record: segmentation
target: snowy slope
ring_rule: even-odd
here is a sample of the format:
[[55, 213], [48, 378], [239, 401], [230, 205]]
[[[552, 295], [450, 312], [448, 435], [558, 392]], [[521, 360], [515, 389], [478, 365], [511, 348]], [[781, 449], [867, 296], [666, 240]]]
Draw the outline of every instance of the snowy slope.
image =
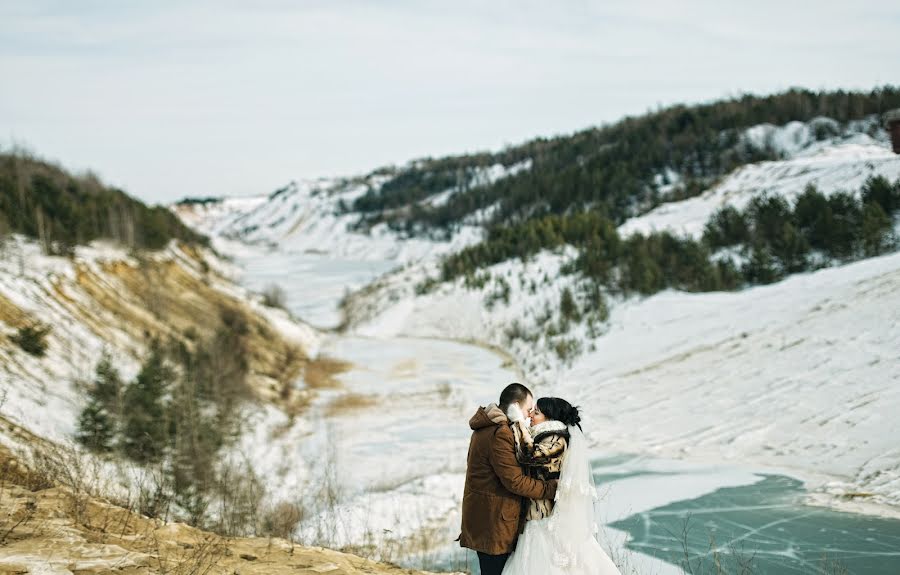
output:
[[[188, 225], [210, 236], [216, 249], [235, 258], [242, 268], [248, 287], [261, 291], [274, 284], [284, 291], [295, 312], [306, 321], [322, 329], [330, 329], [339, 326], [342, 319], [338, 304], [347, 293], [361, 289], [386, 272], [420, 262], [432, 262], [444, 255], [458, 251], [481, 240], [484, 233], [481, 223], [489, 211], [476, 212], [447, 239], [435, 240], [425, 237], [407, 237], [391, 229], [384, 223], [357, 229], [361, 215], [343, 210], [368, 190], [378, 188], [389, 178], [383, 174], [348, 179], [297, 181], [269, 195], [246, 198], [223, 198], [213, 201], [175, 204], [170, 208]], [[498, 164], [472, 171], [468, 186], [486, 185], [531, 168], [531, 161], [526, 161], [507, 167]], [[445, 202], [460, 189], [455, 187], [424, 198], [420, 203], [433, 205]], [[272, 265], [272, 260], [279, 260], [282, 265]]]
[[727, 176], [717, 185], [698, 196], [684, 201], [664, 204], [641, 216], [630, 219], [618, 227], [622, 236], [656, 231], [666, 231], [699, 238], [708, 219], [719, 209], [728, 205], [742, 210], [755, 196], [766, 193], [781, 195], [791, 202], [811, 183], [826, 196], [838, 191], [857, 193], [868, 177], [879, 175], [894, 181], [900, 178], [900, 158], [891, 152], [888, 144], [860, 133], [850, 138], [840, 140], [836, 143], [810, 143], [805, 147], [781, 145], [790, 152], [786, 160], [763, 162], [742, 167]]
[[209, 236], [218, 236], [227, 233], [233, 220], [240, 218], [266, 202], [268, 197], [262, 195], [256, 196], [221, 198], [211, 198], [201, 202], [176, 204], [171, 209], [188, 225], [202, 233]]
[[[142, 278], [139, 264], [124, 248], [100, 242], [78, 247], [72, 259], [42, 255], [36, 242], [15, 235], [4, 247], [0, 263], [0, 393], [5, 397], [0, 415], [43, 438], [65, 443], [73, 439], [77, 419], [85, 400], [83, 384], [92, 380], [95, 367], [104, 351], [109, 352], [125, 381], [136, 375], [147, 352], [147, 333], [169, 334], [191, 326], [203, 328], [204, 317], [185, 318], [177, 308], [160, 313], [147, 308], [144, 298], [134, 292], [136, 283], [149, 290], [162, 289], [164, 277], [153, 275]], [[183, 249], [174, 242], [164, 251], [146, 255], [179, 282], [184, 291], [177, 296], [187, 301], [202, 296], [205, 305], [216, 305], [212, 298], [220, 297], [222, 302], [242, 302], [283, 337], [311, 356], [318, 352], [319, 336], [314, 330], [289, 318], [286, 313], [263, 306], [243, 288], [229, 281], [224, 275], [207, 273], [203, 265], [226, 272], [229, 266], [207, 251], [197, 259], [197, 251]], [[10, 339], [17, 329], [36, 320], [50, 326], [46, 356], [38, 357], [27, 354]], [[206, 312], [202, 304], [187, 309]], [[202, 285], [204, 292], [191, 291]]]
[[759, 463], [794, 470], [810, 480], [811, 487], [833, 495], [871, 493], [860, 500], [900, 506], [900, 421], [890, 415], [900, 411], [900, 254], [895, 254], [791, 278], [778, 284], [754, 288], [737, 293], [691, 294], [668, 292], [613, 308], [609, 331], [595, 341], [596, 351], [582, 357], [553, 387], [593, 408], [592, 438], [623, 450]]
[[[558, 359], [541, 323], [548, 309], [557, 306], [561, 289], [574, 283], [574, 277], [556, 274], [568, 255], [543, 253], [529, 263], [507, 262], [491, 268], [492, 276], [507, 278], [511, 287], [510, 304], [496, 303], [490, 310], [483, 305], [495, 287], [469, 291], [459, 282], [418, 297], [409, 294], [412, 270], [382, 280], [382, 288], [364, 299], [380, 311], [354, 328], [368, 336], [416, 335], [485, 341], [509, 349], [542, 395], [561, 395], [585, 407], [593, 441], [607, 450], [717, 461], [729, 460], [793, 470], [830, 504], [849, 507], [871, 502], [900, 507], [900, 422], [889, 415], [900, 411], [900, 253], [792, 277], [780, 283], [732, 293], [689, 294], [670, 290], [651, 297], [612, 302], [610, 319], [593, 336], [586, 325], [577, 325], [552, 341], [576, 340], [582, 353], [570, 363]], [[552, 279], [531, 294], [529, 279], [546, 275]], [[508, 331], [515, 323], [527, 339], [509, 340]], [[849, 493], [870, 494], [852, 501], [842, 496]]]
[[[348, 206], [370, 189], [378, 189], [389, 177], [382, 174], [344, 180], [323, 179], [294, 182], [266, 197], [240, 198], [225, 198], [216, 203], [175, 205], [171, 208], [189, 225], [208, 234], [276, 248], [287, 253], [313, 253], [359, 261], [388, 261], [401, 265], [455, 251], [477, 242], [482, 238], [482, 229], [476, 224], [462, 226], [449, 241], [435, 241], [422, 237], [404, 238], [382, 223], [362, 232], [352, 229], [361, 217], [359, 213], [344, 213], [340, 206]], [[530, 160], [508, 167], [498, 164], [474, 171], [468, 186], [486, 185], [531, 168]], [[460, 189], [451, 188], [421, 200], [423, 204], [438, 205], [445, 202]]]
[[[690, 294], [672, 291], [613, 305], [610, 320], [599, 337], [590, 337], [583, 326], [571, 329], [585, 353], [566, 366], [545, 348], [545, 342], [510, 342], [504, 334], [513, 321], [532, 326], [546, 307], [554, 304], [566, 277], [542, 288], [537, 295], [517, 299], [516, 287], [510, 304], [485, 311], [481, 294], [460, 288], [403, 300], [356, 328], [363, 334], [438, 336], [480, 340], [507, 346], [527, 372], [539, 395], [560, 395], [584, 406], [591, 438], [605, 450], [769, 466], [793, 471], [830, 505], [859, 508], [871, 503], [900, 507], [900, 422], [891, 415], [900, 411], [900, 253], [793, 277], [782, 282], [734, 293]], [[551, 269], [562, 257], [545, 254], [520, 272], [535, 274]], [[855, 501], [844, 495], [862, 493]]]
[[[512, 260], [484, 269], [484, 286], [468, 288], [462, 278], [420, 294], [417, 285], [437, 272], [440, 255], [460, 248], [479, 236], [477, 227], [455, 244], [404, 239], [387, 230], [369, 235], [346, 230], [348, 215], [335, 215], [338, 198], [364, 192], [345, 187], [324, 193], [300, 185], [229, 221], [229, 229], [248, 240], [276, 243], [283, 250], [320, 250], [332, 257], [351, 254], [404, 264], [353, 295], [346, 306], [351, 333], [372, 338], [406, 336], [447, 338], [483, 342], [509, 351], [540, 394], [561, 394], [584, 406], [595, 445], [604, 449], [701, 460], [730, 461], [793, 471], [828, 505], [861, 508], [878, 513], [900, 513], [900, 426], [886, 414], [900, 412], [897, 384], [900, 342], [900, 255], [891, 255], [792, 277], [780, 283], [733, 293], [690, 294], [668, 291], [649, 298], [610, 299], [608, 320], [594, 314], [564, 326], [558, 311], [561, 291], [571, 287], [579, 303], [589, 308], [586, 296], [578, 293], [578, 277], [560, 273], [575, 251], [542, 252], [526, 262]], [[662, 206], [621, 226], [622, 234], [661, 229], [698, 236], [710, 214], [726, 203], [740, 208], [758, 193], [780, 194], [791, 200], [812, 182], [823, 192], [856, 191], [870, 175], [900, 178], [900, 159], [890, 153], [884, 140], [871, 136], [871, 121], [848, 127], [842, 135], [816, 140], [817, 125], [830, 125], [826, 118], [812, 122], [750, 128], [743, 136], [754, 146], [769, 146], [781, 151], [785, 159], [743, 166], [700, 196]]]
[[[404, 335], [458, 338], [485, 342], [509, 350], [541, 394], [560, 394], [586, 407], [594, 442], [605, 449], [714, 461], [731, 460], [789, 470], [806, 479], [816, 498], [836, 507], [871, 508], [876, 512], [900, 514], [900, 424], [887, 414], [900, 413], [900, 255], [895, 254], [789, 278], [782, 282], [734, 293], [690, 294], [670, 291], [648, 298], [610, 301], [610, 320], [591, 327], [586, 320], [559, 331], [559, 296], [564, 287], [576, 288], [577, 278], [559, 272], [575, 253], [564, 250], [557, 253], [544, 252], [527, 262], [512, 260], [483, 270], [489, 278], [482, 288], [468, 288], [462, 279], [439, 286], [429, 294], [417, 294], [415, 286], [438, 269], [433, 261], [388, 274], [349, 302], [353, 331], [373, 337]], [[861, 134], [817, 143], [793, 126], [781, 128], [764, 127], [749, 134], [766, 131], [785, 149], [786, 159], [743, 167], [701, 196], [664, 206], [622, 225], [623, 234], [662, 228], [699, 236], [707, 217], [725, 203], [741, 207], [760, 192], [793, 198], [810, 182], [826, 193], [838, 190], [856, 191], [869, 176], [877, 173], [895, 181], [900, 175], [900, 159], [887, 151], [885, 143]], [[562, 357], [555, 351], [560, 343], [574, 350], [574, 357]], [[508, 285], [508, 303], [496, 296], [505, 290]]]

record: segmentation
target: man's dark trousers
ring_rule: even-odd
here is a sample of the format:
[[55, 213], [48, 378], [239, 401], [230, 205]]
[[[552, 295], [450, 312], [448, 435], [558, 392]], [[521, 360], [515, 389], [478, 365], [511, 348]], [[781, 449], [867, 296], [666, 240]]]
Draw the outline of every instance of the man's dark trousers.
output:
[[480, 567], [481, 575], [501, 575], [503, 569], [510, 554], [492, 555], [480, 552], [477, 552]]

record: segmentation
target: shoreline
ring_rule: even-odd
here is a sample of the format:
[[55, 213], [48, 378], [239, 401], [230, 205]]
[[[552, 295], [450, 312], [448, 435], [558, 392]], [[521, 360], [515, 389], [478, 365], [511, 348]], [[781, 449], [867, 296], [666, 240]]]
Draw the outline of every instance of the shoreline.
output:
[[[761, 472], [787, 476], [802, 482], [804, 486], [803, 504], [813, 507], [820, 507], [840, 512], [900, 520], [900, 507], [889, 504], [872, 501], [865, 497], [850, 497], [837, 493], [829, 493], [825, 491], [829, 484], [839, 484], [853, 488], [853, 493], [859, 489], [849, 477], [819, 472], [800, 467], [793, 467], [775, 464], [751, 456], [738, 460], [717, 458], [712, 454], [693, 456], [676, 450], [671, 453], [657, 450], [637, 449], [635, 444], [625, 446], [613, 441], [605, 446], [604, 451], [632, 454], [638, 456], [665, 458], [691, 463], [720, 466], [729, 465], [744, 469], [750, 468]], [[475, 346], [495, 354], [527, 384], [529, 379], [515, 357], [509, 352], [500, 346], [471, 338], [460, 338], [437, 336], [420, 336], [400, 333], [386, 338], [450, 342]], [[376, 339], [380, 336], [356, 334], [352, 330], [345, 332], [330, 332], [333, 337], [352, 337], [364, 339]], [[591, 448], [596, 448], [601, 442], [592, 439]]]
[[[774, 464], [750, 457], [739, 460], [718, 459], [710, 455], [686, 456], [682, 453], [670, 453], [662, 451], [648, 451], [636, 449], [633, 443], [627, 447], [613, 442], [604, 450], [641, 457], [668, 459], [697, 465], [722, 466], [730, 466], [762, 475], [779, 475], [795, 479], [803, 483], [804, 489], [802, 503], [807, 506], [823, 508], [838, 512], [900, 520], [900, 507], [889, 504], [872, 501], [862, 497], [850, 498], [837, 493], [829, 493], [823, 490], [830, 484], [838, 483], [842, 485], [853, 486], [852, 482], [846, 477], [814, 471], [802, 468]], [[591, 448], [597, 447], [598, 442], [593, 442]]]

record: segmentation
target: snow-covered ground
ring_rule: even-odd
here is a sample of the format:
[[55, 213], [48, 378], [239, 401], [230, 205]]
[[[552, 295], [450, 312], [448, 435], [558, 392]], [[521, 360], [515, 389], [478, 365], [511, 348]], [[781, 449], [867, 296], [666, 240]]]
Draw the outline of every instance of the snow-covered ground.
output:
[[[356, 261], [390, 262], [396, 266], [455, 251], [480, 240], [483, 232], [479, 226], [463, 226], [450, 241], [436, 241], [420, 238], [402, 238], [382, 222], [364, 231], [352, 230], [360, 217], [358, 213], [342, 213], [341, 205], [348, 206], [371, 188], [381, 186], [385, 176], [372, 176], [350, 180], [320, 180], [293, 182], [284, 188], [267, 196], [247, 198], [226, 198], [211, 204], [176, 205], [172, 208], [185, 222], [202, 232], [251, 244], [268, 246], [290, 254], [302, 253], [323, 255], [332, 258]], [[515, 173], [524, 168], [513, 166], [505, 170], [501, 166], [490, 169], [478, 177], [490, 182]], [[452, 189], [425, 200], [431, 202], [446, 201], [448, 195], [457, 191]]]
[[[73, 258], [45, 256], [37, 243], [19, 236], [9, 237], [0, 254], [0, 330], [0, 416], [38, 437], [64, 445], [73, 443], [79, 415], [86, 402], [86, 387], [93, 379], [96, 365], [106, 351], [125, 382], [135, 377], [148, 351], [148, 333], [165, 335], [189, 325], [207, 326], [201, 317], [191, 324], [175, 308], [162, 313], [147, 308], [146, 300], [134, 291], [135, 276], [142, 273], [139, 263], [125, 247], [99, 242], [77, 248]], [[191, 255], [173, 242], [164, 250], [142, 256], [160, 264], [158, 270], [174, 270], [185, 293], [171, 294], [173, 298], [221, 297], [221, 302], [241, 302], [279, 333], [280, 337], [313, 358], [318, 352], [321, 337], [315, 330], [292, 319], [286, 312], [261, 305], [256, 296], [226, 278], [235, 268], [204, 249]], [[11, 340], [20, 326], [38, 322], [50, 327], [45, 355], [41, 358], [27, 353]], [[164, 289], [159, 276], [140, 277], [141, 288]], [[24, 447], [13, 437], [0, 432], [0, 442], [18, 448]], [[190, 282], [205, 289], [202, 293], [191, 290]], [[190, 308], [192, 312], [205, 309], [202, 304]], [[206, 267], [217, 270], [220, 274], [208, 274]], [[214, 308], [217, 300], [203, 302]]]
[[[511, 279], [510, 304], [496, 303], [491, 311], [483, 307], [484, 293], [454, 285], [431, 294], [399, 301], [357, 328], [359, 333], [476, 339], [507, 346], [540, 382], [537, 393], [560, 395], [584, 406], [591, 419], [591, 438], [601, 445], [615, 449], [714, 460], [750, 461], [804, 472], [813, 489], [835, 495], [832, 504], [852, 506], [842, 495], [863, 491], [872, 494], [862, 500], [900, 506], [900, 422], [886, 414], [900, 412], [900, 254], [894, 254], [792, 277], [780, 283], [732, 293], [690, 294], [672, 291], [612, 304], [610, 319], [598, 337], [588, 338], [582, 325], [571, 329], [583, 352], [570, 366], [556, 360], [552, 352], [537, 353], [529, 342], [507, 342], [505, 331], [514, 319], [527, 330], [536, 330], [545, 308], [558, 302], [559, 289], [573, 280], [564, 276], [531, 295], [528, 286]], [[512, 278], [540, 270], [554, 270], [564, 258], [545, 253], [529, 264], [509, 263], [491, 269], [495, 276]]]
[[[900, 412], [900, 253], [792, 277], [780, 283], [732, 293], [691, 294], [669, 291], [649, 297], [610, 302], [610, 319], [592, 330], [585, 321], [557, 334], [559, 296], [566, 286], [577, 292], [577, 278], [558, 271], [575, 254], [564, 251], [556, 253], [543, 252], [527, 262], [513, 260], [485, 269], [490, 278], [482, 288], [467, 288], [462, 279], [438, 287], [429, 294], [417, 295], [414, 287], [437, 270], [432, 261], [385, 276], [354, 302], [354, 332], [371, 336], [448, 337], [486, 342], [510, 350], [540, 394], [559, 394], [586, 407], [595, 443], [618, 450], [711, 461], [741, 461], [791, 470], [808, 481], [813, 500], [837, 507], [900, 515], [900, 423], [886, 414]], [[793, 198], [812, 182], [827, 194], [837, 190], [857, 191], [869, 175], [880, 174], [893, 181], [900, 177], [900, 161], [883, 143], [861, 134], [831, 142], [813, 142], [790, 125], [771, 138], [786, 150], [787, 159], [745, 166], [702, 196], [664, 206], [622, 225], [623, 233], [665, 228], [680, 233], [700, 234], [707, 217], [726, 202], [740, 207], [762, 191]], [[572, 342], [577, 357], [562, 359], [553, 351], [558, 342]], [[508, 286], [507, 301], [495, 297]], [[788, 142], [805, 141], [791, 149]]]
[[835, 496], [828, 502], [843, 507], [858, 507], [842, 496], [854, 493], [870, 493], [856, 500], [900, 507], [900, 421], [890, 415], [900, 411], [900, 253], [792, 278], [778, 284], [733, 293], [688, 295], [671, 291], [613, 308], [609, 330], [596, 341], [596, 351], [582, 356], [557, 384], [558, 391], [592, 407], [592, 439], [625, 451], [633, 450], [707, 460], [752, 462], [795, 470], [815, 492]]
[[[900, 428], [883, 414], [900, 409], [900, 399], [892, 386], [897, 377], [900, 255], [892, 255], [793, 277], [777, 284], [733, 293], [688, 294], [668, 291], [646, 299], [611, 301], [608, 321], [577, 321], [561, 327], [557, 310], [562, 290], [569, 286], [583, 305], [587, 302], [577, 289], [577, 278], [559, 273], [574, 252], [542, 253], [527, 262], [512, 260], [485, 270], [491, 276], [482, 288], [468, 288], [462, 279], [440, 286], [428, 294], [416, 294], [416, 285], [436, 273], [438, 255], [459, 249], [479, 236], [474, 227], [448, 243], [404, 239], [383, 228], [364, 233], [348, 230], [352, 215], [336, 215], [335, 205], [342, 197], [347, 203], [367, 190], [367, 184], [295, 184], [235, 218], [221, 232], [274, 245], [280, 254], [315, 249], [334, 259], [351, 255], [384, 264], [368, 271], [372, 278], [391, 263], [400, 266], [352, 298], [351, 332], [371, 338], [413, 336], [485, 342], [509, 350], [539, 392], [566, 395], [589, 408], [595, 442], [621, 450], [712, 460], [746, 460], [782, 468], [795, 468], [828, 503], [845, 507], [872, 504], [900, 505], [900, 453], [895, 449]], [[900, 178], [900, 160], [888, 151], [885, 141], [868, 135], [871, 120], [847, 127], [842, 135], [819, 141], [813, 135], [819, 125], [840, 132], [829, 119], [751, 128], [743, 137], [753, 145], [775, 147], [785, 159], [741, 167], [701, 196], [665, 205], [622, 224], [623, 234], [660, 228], [698, 236], [710, 214], [726, 203], [740, 207], [760, 192], [795, 197], [811, 182], [826, 194], [839, 190], [857, 191], [870, 175]], [[337, 276], [319, 285], [320, 291], [340, 283]], [[321, 301], [317, 309], [326, 309], [336, 298]], [[296, 296], [311, 292], [298, 284]], [[851, 500], [841, 494], [864, 492]]]
[[[333, 209], [342, 193], [349, 200], [362, 190], [325, 194], [300, 186], [277, 195], [278, 209], [261, 203], [241, 216], [229, 215], [228, 236], [273, 247], [244, 278], [250, 282], [288, 272], [292, 255], [313, 253], [332, 260], [379, 262], [359, 277], [335, 274], [319, 283], [299, 280], [321, 269], [326, 261], [299, 262], [290, 307], [316, 302], [301, 313], [329, 313], [338, 297], [317, 298], [312, 294], [376, 280], [350, 298], [350, 336], [334, 336], [324, 349], [355, 364], [333, 396], [324, 394], [318, 407], [327, 413], [328, 403], [355, 392], [374, 399], [374, 403], [297, 424], [312, 438], [335, 436], [341, 460], [357, 473], [338, 511], [348, 543], [374, 527], [403, 533], [436, 522], [452, 529], [453, 494], [461, 491], [465, 409], [486, 401], [502, 382], [518, 375], [463, 346], [463, 356], [448, 363], [440, 357], [449, 351], [429, 337], [486, 343], [508, 350], [538, 395], [561, 395], [582, 406], [596, 454], [638, 453], [667, 463], [665, 474], [680, 477], [666, 490], [646, 476], [612, 481], [607, 510], [611, 522], [626, 513], [705, 493], [722, 486], [751, 484], [759, 472], [787, 473], [805, 480], [811, 502], [853, 511], [900, 516], [900, 425], [891, 415], [900, 411], [900, 253], [788, 278], [780, 283], [732, 293], [691, 294], [669, 291], [647, 298], [609, 301], [610, 315], [606, 321], [576, 321], [561, 327], [558, 309], [562, 289], [570, 287], [581, 305], [587, 304], [575, 277], [560, 273], [574, 251], [543, 252], [526, 262], [515, 260], [487, 268], [484, 287], [470, 288], [460, 279], [419, 294], [415, 286], [436, 273], [439, 257], [481, 237], [475, 222], [451, 243], [404, 239], [383, 227], [365, 233], [348, 230], [352, 218]], [[811, 182], [824, 192], [857, 191], [869, 175], [900, 176], [900, 161], [860, 126], [858, 132], [817, 143], [808, 124], [782, 126], [760, 126], [747, 132], [746, 139], [780, 148], [786, 158], [743, 167], [699, 197], [662, 206], [621, 226], [621, 233], [665, 229], [698, 236], [709, 215], [725, 203], [741, 207], [760, 192], [793, 198]], [[399, 442], [398, 457], [415, 464], [408, 475], [398, 472], [397, 462], [374, 452], [381, 442]], [[303, 441], [301, 432], [266, 447]], [[392, 501], [416, 511], [399, 518]], [[432, 380], [434, 372], [449, 374], [445, 383]], [[415, 366], [424, 357], [433, 367]], [[405, 441], [407, 433], [416, 433], [417, 441]], [[397, 268], [375, 280], [382, 269]], [[473, 373], [457, 372], [464, 363]]]
[[812, 143], [801, 149], [788, 148], [792, 152], [786, 160], [763, 162], [743, 166], [727, 176], [717, 185], [698, 196], [683, 201], [663, 204], [642, 216], [629, 219], [618, 228], [623, 236], [639, 233], [662, 231], [699, 238], [708, 220], [716, 211], [725, 206], [743, 209], [753, 198], [762, 194], [780, 195], [791, 202], [811, 184], [826, 196], [839, 191], [856, 194], [870, 176], [883, 176], [892, 182], [900, 178], [900, 161], [887, 145], [863, 134], [834, 143]]

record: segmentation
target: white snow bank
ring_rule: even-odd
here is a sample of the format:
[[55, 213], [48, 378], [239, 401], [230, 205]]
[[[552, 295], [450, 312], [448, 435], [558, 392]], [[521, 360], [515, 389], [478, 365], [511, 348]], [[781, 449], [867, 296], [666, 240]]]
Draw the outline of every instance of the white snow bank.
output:
[[781, 195], [791, 202], [811, 183], [827, 196], [837, 191], [857, 193], [869, 177], [879, 175], [894, 181], [900, 177], [900, 156], [895, 155], [884, 145], [861, 134], [856, 141], [814, 148], [787, 160], [764, 162], [745, 166], [728, 175], [722, 182], [698, 196], [683, 201], [663, 204], [641, 216], [630, 219], [619, 227], [619, 233], [626, 236], [636, 233], [647, 234], [656, 231], [667, 231], [696, 238], [701, 237], [706, 223], [715, 212], [726, 205], [742, 209], [755, 197], [764, 193]]

